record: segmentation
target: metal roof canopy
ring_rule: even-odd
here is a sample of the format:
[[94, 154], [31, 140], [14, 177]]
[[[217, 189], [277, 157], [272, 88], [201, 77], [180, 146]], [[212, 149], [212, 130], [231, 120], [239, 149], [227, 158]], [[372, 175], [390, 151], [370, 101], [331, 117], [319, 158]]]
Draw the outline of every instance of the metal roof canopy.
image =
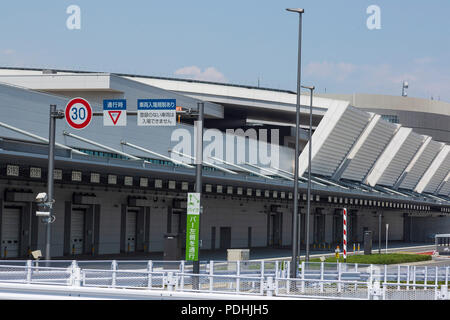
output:
[[400, 127], [399, 125], [392, 124], [382, 119], [380, 115], [374, 115], [358, 139], [347, 156], [346, 160], [341, 164], [342, 168], [336, 172], [333, 178], [344, 178], [357, 181], [363, 181], [394, 135]]
[[401, 188], [413, 190], [417, 185], [427, 169], [431, 164], [434, 159], [445, 144], [439, 142], [433, 141], [431, 137], [428, 137], [427, 139], [418, 151], [414, 157], [411, 162], [402, 174], [394, 186], [396, 188]]
[[419, 135], [413, 132], [411, 128], [405, 128], [401, 127], [397, 132], [374, 165], [364, 182], [371, 186], [379, 184], [386, 186], [393, 186], [412, 159], [425, 140], [425, 136]]
[[120, 143], [123, 145], [142, 151], [161, 158], [165, 160], [169, 161], [175, 164], [181, 165], [188, 168], [194, 169], [194, 167], [188, 164], [178, 161], [166, 156], [161, 154], [142, 147], [138, 146], [122, 140]]
[[245, 162], [244, 164], [260, 170], [265, 171], [273, 175], [286, 179], [290, 181], [294, 181], [294, 179], [290, 177], [286, 176], [276, 172], [269, 169], [258, 166], [255, 165], [248, 162]]
[[[7, 124], [2, 122], [0, 122], [0, 126], [10, 130], [30, 137], [48, 144], [49, 140], [40, 136], [34, 134], [24, 130], [18, 128]], [[81, 155], [85, 155], [87, 154], [62, 144], [58, 143], [55, 142], [55, 146], [59, 147], [63, 149], [69, 150], [74, 153]]]
[[450, 145], [445, 145], [438, 154], [433, 161], [419, 182], [414, 191], [420, 193], [425, 192], [429, 193], [433, 193], [437, 190], [441, 183], [447, 176], [450, 169]]
[[443, 195], [450, 196], [450, 170], [447, 176], [444, 180], [441, 185], [438, 189], [437, 192], [439, 195]]
[[[174, 179], [186, 178], [193, 179], [194, 175], [192, 170], [181, 167], [155, 165], [151, 163], [146, 163], [150, 166], [144, 166], [140, 165], [136, 162], [125, 159], [115, 159], [90, 156], [79, 158], [70, 157], [65, 155], [55, 157], [58, 167], [62, 169], [68, 169], [81, 168], [97, 172], [126, 175], [148, 175], [148, 172], [152, 172], [160, 177], [167, 179]], [[232, 175], [219, 175], [215, 172], [205, 172], [205, 178], [213, 183], [236, 183], [244, 186], [261, 187], [280, 188], [287, 191], [291, 189], [291, 182], [280, 180], [268, 180], [246, 175], [236, 175], [234, 179]], [[333, 195], [343, 197], [364, 197], [375, 199], [382, 201], [406, 201], [410, 203], [425, 204], [437, 204], [436, 201], [410, 198], [406, 199], [391, 195], [361, 193], [354, 190], [348, 191], [332, 187], [317, 187], [312, 189], [316, 194]], [[0, 150], [1, 159], [4, 161], [16, 161], [17, 164], [29, 165], [31, 160], [33, 165], [46, 166], [46, 156], [40, 153], [36, 154], [25, 151], [14, 151]], [[439, 201], [450, 204], [450, 200], [439, 199]]]
[[[209, 166], [215, 168], [224, 172], [236, 175], [237, 173], [231, 170], [221, 167], [209, 162], [205, 161], [202, 162], [202, 163], [207, 166]], [[196, 159], [196, 158], [186, 154], [173, 150], [169, 149], [168, 152], [170, 153], [174, 153], [190, 159], [194, 161], [195, 163]]]
[[[369, 113], [357, 109], [349, 106], [348, 102], [339, 101], [330, 107], [315, 131], [312, 137], [311, 173], [318, 174], [323, 176], [332, 177], [366, 127], [371, 117]], [[308, 168], [309, 148], [309, 141], [300, 155], [299, 175], [302, 176]]]
[[91, 140], [84, 138], [68, 132], [67, 131], [63, 131], [63, 135], [71, 137], [84, 142], [98, 147], [111, 152], [116, 153], [129, 158], [132, 160], [144, 160], [142, 159], [134, 156], [116, 149], [109, 147]]
[[257, 172], [235, 164], [233, 164], [224, 160], [214, 157], [209, 157], [209, 158], [214, 160], [219, 161], [225, 164], [236, 168], [246, 172], [260, 176], [267, 179], [273, 179], [273, 178], [263, 174]]

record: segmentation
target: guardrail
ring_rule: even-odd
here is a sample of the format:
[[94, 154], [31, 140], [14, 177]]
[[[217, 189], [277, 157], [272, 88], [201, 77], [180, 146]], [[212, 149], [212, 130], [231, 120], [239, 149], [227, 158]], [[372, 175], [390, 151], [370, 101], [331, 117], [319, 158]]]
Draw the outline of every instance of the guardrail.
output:
[[[193, 275], [184, 264], [184, 270], [164, 270], [164, 265], [156, 267], [154, 261], [146, 261], [147, 268], [122, 270], [113, 263], [108, 269], [94, 268], [82, 268], [80, 262], [73, 261], [63, 267], [34, 266], [30, 260], [26, 265], [0, 264], [0, 283], [97, 288], [115, 290], [119, 288], [169, 291], [262, 296], [273, 297], [271, 296], [302, 298], [331, 299], [393, 299], [397, 300], [412, 299], [426, 300], [449, 299], [448, 288], [448, 267], [440, 268], [394, 268], [399, 272], [395, 278], [393, 273], [389, 273], [387, 266], [379, 269], [373, 265], [333, 264], [319, 263], [301, 263], [299, 270], [299, 277], [294, 279], [288, 278], [287, 268], [273, 268], [274, 272], [259, 269], [255, 270], [256, 266], [265, 268], [265, 264], [235, 264], [209, 262], [204, 266], [208, 272]], [[401, 273], [402, 269], [411, 271], [411, 273]], [[434, 271], [429, 273], [420, 270]]]
[[[450, 267], [439, 267], [396, 265], [381, 265], [311, 262], [301, 262], [297, 269], [297, 278], [305, 280], [348, 280], [361, 281], [376, 280], [385, 282], [408, 283], [414, 284], [418, 283], [433, 284], [443, 283], [448, 284], [450, 275]], [[115, 270], [130, 270], [156, 272], [192, 273], [193, 269], [192, 262], [180, 261], [134, 260], [108, 260], [92, 261], [60, 260], [43, 261], [21, 260], [0, 260], [0, 266], [26, 266], [60, 268], [68, 268], [75, 264], [82, 269]], [[290, 261], [200, 261], [200, 274], [219, 275], [230, 275], [260, 277], [286, 278], [290, 273]]]

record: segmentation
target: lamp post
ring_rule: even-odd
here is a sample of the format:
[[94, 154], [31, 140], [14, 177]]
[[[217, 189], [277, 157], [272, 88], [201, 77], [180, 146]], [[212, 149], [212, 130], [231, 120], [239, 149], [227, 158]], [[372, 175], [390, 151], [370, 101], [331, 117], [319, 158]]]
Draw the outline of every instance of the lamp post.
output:
[[379, 226], [378, 231], [379, 235], [378, 248], [378, 253], [381, 254], [381, 232], [382, 218], [382, 214], [380, 211], [379, 216]]
[[[288, 7], [287, 11], [297, 13], [299, 14], [299, 23], [298, 46], [298, 58], [297, 81], [297, 92], [296, 115], [296, 129], [295, 152], [294, 158], [295, 162], [294, 171], [294, 207], [292, 221], [292, 257], [291, 264], [290, 273], [291, 278], [295, 278], [297, 273], [297, 231], [298, 197], [298, 188], [299, 150], [299, 137], [300, 115], [300, 101], [301, 79], [301, 51], [302, 29], [302, 14], [304, 13], [304, 9], [296, 8], [298, 9], [289, 9]], [[301, 229], [299, 225], [299, 232]]]
[[[202, 172], [203, 150], [203, 133], [204, 111], [204, 103], [202, 102], [197, 103], [198, 109], [197, 133], [196, 140], [197, 138], [196, 145], [196, 181], [195, 185], [196, 193], [200, 193], [200, 214], [202, 211], [202, 204], [201, 200], [202, 190]], [[199, 255], [200, 257], [200, 247], [196, 250], [198, 250], [197, 260], [193, 262], [193, 274], [199, 274], [200, 272]], [[200, 237], [200, 221], [199, 222], [199, 239]], [[196, 288], [198, 288], [198, 282], [195, 283]], [[200, 238], [198, 243], [200, 246]], [[200, 220], [201, 213], [199, 217]]]
[[51, 257], [51, 224], [54, 220], [53, 211], [54, 197], [53, 192], [54, 194], [54, 160], [55, 138], [56, 119], [64, 118], [64, 112], [56, 109], [56, 105], [50, 105], [49, 130], [49, 140], [48, 163], [48, 179], [47, 183], [48, 187], [49, 216], [46, 219], [46, 242], [45, 259], [50, 261]]
[[309, 263], [309, 227], [310, 227], [309, 223], [310, 213], [311, 191], [311, 168], [312, 146], [312, 113], [313, 97], [313, 93], [316, 86], [307, 87], [309, 86], [303, 86], [301, 87], [310, 90], [310, 103], [309, 126], [309, 146], [308, 169], [308, 181], [307, 202], [307, 206], [306, 223], [305, 221], [306, 227], [306, 248], [305, 261]]

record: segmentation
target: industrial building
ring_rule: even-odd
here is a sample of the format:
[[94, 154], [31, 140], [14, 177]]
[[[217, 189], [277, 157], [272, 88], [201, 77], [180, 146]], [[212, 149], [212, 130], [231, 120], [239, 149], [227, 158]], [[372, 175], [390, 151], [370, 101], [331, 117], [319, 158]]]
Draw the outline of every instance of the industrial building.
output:
[[[30, 251], [45, 248], [45, 225], [36, 214], [35, 194], [46, 191], [47, 178], [49, 107], [52, 103], [63, 110], [71, 98], [80, 97], [87, 99], [97, 114], [103, 112], [103, 99], [126, 99], [129, 111], [136, 111], [138, 99], [172, 98], [185, 110], [196, 110], [198, 102], [205, 102], [205, 129], [212, 129], [204, 138], [206, 147], [213, 142], [215, 148], [205, 149], [203, 175], [203, 210], [200, 229], [202, 249], [213, 250], [231, 248], [284, 247], [291, 246], [296, 92], [254, 87], [133, 75], [57, 70], [0, 68], [0, 220], [1, 258], [27, 257]], [[356, 94], [352, 95], [321, 95], [313, 98], [312, 175], [312, 194], [310, 226], [311, 244], [339, 244], [342, 240], [342, 208], [348, 208], [349, 243], [362, 242], [364, 230], [372, 230], [374, 238], [378, 237], [380, 215], [383, 224], [389, 223], [389, 240], [412, 242], [432, 241], [435, 233], [448, 233], [450, 226], [450, 103], [413, 98]], [[194, 192], [195, 172], [190, 155], [194, 155], [194, 142], [186, 144], [191, 150], [175, 153], [182, 132], [193, 136], [195, 119], [187, 114], [180, 114], [176, 127], [142, 127], [137, 125], [136, 116], [129, 115], [125, 127], [104, 126], [102, 116], [95, 116], [89, 126], [82, 130], [74, 130], [63, 120], [57, 120], [55, 170], [55, 220], [52, 226], [51, 252], [54, 257], [142, 252], [162, 252], [166, 233], [176, 233], [184, 246], [186, 218], [186, 192]], [[299, 194], [301, 241], [305, 243], [305, 224], [308, 152], [309, 95], [301, 96], [301, 142]], [[244, 137], [244, 150], [237, 148], [235, 142]]]

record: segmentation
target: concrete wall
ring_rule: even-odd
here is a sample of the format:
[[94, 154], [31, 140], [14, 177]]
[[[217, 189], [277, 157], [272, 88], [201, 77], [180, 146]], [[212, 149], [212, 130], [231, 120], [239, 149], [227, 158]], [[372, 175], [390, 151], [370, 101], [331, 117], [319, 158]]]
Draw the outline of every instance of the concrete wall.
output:
[[[220, 248], [220, 227], [231, 227], [231, 248], [248, 248], [248, 227], [252, 228], [251, 247], [266, 247], [268, 238], [268, 215], [274, 202], [264, 199], [243, 199], [211, 195], [206, 195], [203, 202], [204, 212], [201, 218], [201, 238], [203, 242], [202, 249], [212, 249], [211, 228], [216, 227], [216, 249]], [[72, 200], [73, 192], [95, 193], [101, 206], [100, 211], [99, 246], [95, 252], [99, 254], [116, 254], [120, 252], [121, 217], [122, 205], [127, 203], [127, 198], [130, 194], [134, 196], [145, 195], [139, 190], [128, 190], [115, 188], [78, 186], [63, 185], [55, 183], [55, 195], [56, 201], [55, 208], [56, 220], [52, 227], [52, 256], [58, 257], [63, 256], [64, 248], [65, 202]], [[171, 203], [171, 199], [158, 195], [158, 200], [150, 203], [150, 234], [149, 252], [162, 252], [164, 247], [164, 234], [167, 230], [167, 206]], [[413, 217], [412, 222], [411, 236], [413, 241], [426, 241], [429, 235], [436, 233], [448, 233], [450, 229], [450, 217]], [[356, 240], [362, 244], [364, 227], [372, 231], [374, 244], [378, 242], [378, 212], [370, 209], [357, 209], [357, 225], [353, 227], [351, 232], [356, 233]], [[404, 224], [403, 211], [383, 210], [381, 236], [383, 245], [385, 240], [385, 224], [389, 223], [389, 241], [400, 241], [404, 239]], [[281, 202], [277, 210], [282, 216], [282, 225], [280, 229], [282, 246], [290, 246], [292, 237], [292, 206], [286, 202]], [[0, 180], [0, 198], [3, 198], [5, 188], [12, 189], [30, 189], [35, 194], [46, 191], [45, 183], [19, 182]], [[325, 217], [325, 242], [330, 243], [333, 238], [333, 217], [335, 210], [334, 206], [322, 206]], [[46, 225], [37, 218], [38, 224], [37, 246], [30, 249], [45, 251], [45, 243]], [[314, 239], [314, 214], [316, 207], [312, 206], [310, 220], [310, 244]], [[175, 231], [178, 225], [177, 219], [172, 219], [172, 230]], [[147, 194], [148, 199], [153, 199], [153, 195]], [[352, 239], [353, 234], [348, 234], [348, 240]], [[305, 212], [305, 208], [301, 208], [302, 216]], [[304, 206], [304, 202], [300, 202], [300, 206]]]
[[[269, 201], [242, 200], [210, 196], [206, 196], [204, 200], [204, 212], [201, 218], [201, 230], [203, 245], [203, 249], [211, 249], [211, 227], [216, 227], [216, 240], [215, 249], [219, 248], [220, 242], [220, 227], [231, 227], [231, 247], [236, 248], [248, 248], [248, 227], [252, 227], [252, 247], [265, 247], [267, 243], [267, 211], [270, 206]], [[55, 197], [56, 201], [54, 209], [56, 219], [51, 228], [51, 246], [52, 256], [58, 257], [63, 256], [64, 248], [65, 203], [72, 200], [73, 192], [95, 193], [96, 197], [101, 205], [100, 212], [99, 247], [95, 250], [99, 254], [116, 254], [120, 252], [121, 217], [121, 206], [127, 203], [127, 196], [132, 195], [144, 195], [126, 190], [119, 191], [112, 188], [108, 190], [104, 187], [68, 186], [55, 183]], [[167, 207], [172, 200], [158, 195], [158, 201], [152, 203], [150, 207], [150, 235], [149, 252], [161, 252], [164, 248], [164, 235], [167, 230]], [[12, 182], [0, 181], [0, 194], [4, 194], [4, 189], [21, 189], [32, 190], [33, 194], [46, 191], [46, 185], [42, 183], [34, 183]], [[291, 216], [289, 209], [283, 208], [282, 245], [290, 245], [291, 233]], [[46, 225], [38, 219], [38, 233], [37, 246], [31, 249], [45, 251], [45, 245]], [[178, 225], [178, 219], [174, 218], [172, 222], [172, 230], [176, 232]], [[153, 199], [153, 195], [146, 194], [148, 198]]]

